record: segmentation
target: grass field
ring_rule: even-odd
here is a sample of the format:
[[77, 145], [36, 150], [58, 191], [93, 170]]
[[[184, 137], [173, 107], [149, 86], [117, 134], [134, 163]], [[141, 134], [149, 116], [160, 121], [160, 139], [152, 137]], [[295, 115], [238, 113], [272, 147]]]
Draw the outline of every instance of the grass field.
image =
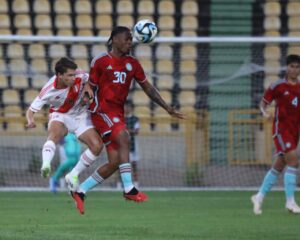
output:
[[143, 203], [125, 202], [119, 192], [91, 192], [86, 200], [86, 213], [82, 216], [77, 212], [71, 199], [65, 192], [54, 195], [49, 193], [9, 192], [0, 192], [0, 240], [104, 240], [151, 239], [155, 240], [184, 239], [214, 240], [221, 239], [235, 240], [257, 239], [272, 240], [276, 239], [285, 240], [294, 240], [300, 238], [300, 216], [287, 213], [284, 209], [284, 196], [282, 192], [272, 192], [265, 201], [263, 215], [255, 217], [252, 213], [252, 206], [249, 199], [252, 193], [247, 192], [149, 192], [149, 202]]

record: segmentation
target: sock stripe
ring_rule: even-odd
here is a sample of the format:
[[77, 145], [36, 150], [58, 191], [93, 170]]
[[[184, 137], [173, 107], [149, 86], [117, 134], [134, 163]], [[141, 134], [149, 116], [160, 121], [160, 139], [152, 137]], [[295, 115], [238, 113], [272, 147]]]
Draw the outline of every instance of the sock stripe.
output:
[[125, 163], [119, 166], [120, 173], [131, 173], [131, 167], [130, 163]]
[[120, 169], [124, 168], [128, 168], [129, 167], [130, 169], [131, 165], [130, 163], [125, 163], [120, 165], [119, 166]]
[[287, 166], [286, 173], [287, 173], [296, 175], [297, 173], [297, 169], [296, 168], [288, 167]]
[[93, 160], [89, 158], [85, 152], [82, 154], [82, 159], [84, 164], [88, 166], [93, 162]]
[[279, 175], [279, 172], [276, 170], [272, 168], [271, 170], [272, 174], [277, 175]]
[[91, 176], [93, 179], [99, 183], [102, 183], [104, 180], [99, 174], [98, 172], [94, 172]]
[[131, 171], [131, 167], [122, 167], [124, 168], [120, 168], [120, 173], [132, 172]]
[[122, 181], [124, 188], [125, 193], [128, 193], [134, 186], [132, 182], [131, 169], [131, 164], [129, 163], [124, 163], [120, 165], [119, 164], [119, 169]]

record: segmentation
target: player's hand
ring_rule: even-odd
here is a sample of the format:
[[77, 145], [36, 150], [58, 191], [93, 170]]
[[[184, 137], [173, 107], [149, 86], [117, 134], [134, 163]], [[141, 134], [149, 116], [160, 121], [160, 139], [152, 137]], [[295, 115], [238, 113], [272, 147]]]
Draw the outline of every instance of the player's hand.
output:
[[27, 128], [35, 128], [36, 126], [35, 122], [33, 121], [28, 121], [28, 123], [24, 126]]
[[186, 114], [183, 113], [178, 110], [174, 107], [169, 107], [167, 111], [171, 116], [181, 119], [186, 119]]
[[273, 121], [274, 119], [274, 117], [272, 113], [266, 113], [262, 115], [269, 121]]
[[86, 83], [83, 89], [84, 95], [85, 96], [89, 98], [89, 100], [94, 98], [94, 92], [92, 88], [89, 83]]
[[81, 104], [82, 106], [87, 105], [90, 101], [92, 99], [87, 91], [85, 92], [84, 93], [84, 94], [81, 100]]

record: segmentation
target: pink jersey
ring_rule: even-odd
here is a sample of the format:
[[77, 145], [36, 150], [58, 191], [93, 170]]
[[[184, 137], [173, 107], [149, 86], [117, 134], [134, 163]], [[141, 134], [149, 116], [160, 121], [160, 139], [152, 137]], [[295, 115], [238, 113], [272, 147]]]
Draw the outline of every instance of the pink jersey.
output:
[[295, 86], [290, 84], [285, 80], [279, 80], [271, 85], [266, 91], [264, 95], [263, 100], [266, 104], [270, 104], [274, 100], [276, 104], [275, 109], [275, 115], [273, 127], [273, 133], [276, 134], [281, 130], [287, 128], [293, 131], [299, 131], [300, 127], [300, 82], [297, 82]]
[[146, 81], [146, 77], [143, 69], [138, 61], [133, 57], [128, 55], [124, 57], [118, 58], [113, 56], [108, 53], [104, 53], [94, 58], [91, 64], [90, 77], [90, 84], [97, 87], [94, 100], [89, 109], [93, 112], [97, 112], [108, 113], [112, 112], [117, 113], [123, 115], [124, 111], [124, 104], [128, 95], [131, 84], [134, 78], [138, 83], [142, 83]]
[[56, 112], [72, 114], [79, 114], [86, 111], [86, 107], [82, 107], [80, 103], [83, 92], [82, 92], [84, 84], [88, 81], [88, 74], [81, 71], [76, 72], [76, 77], [74, 85], [71, 87], [61, 88], [57, 88], [57, 77], [53, 76], [45, 85], [42, 89], [39, 94], [30, 105], [30, 111], [36, 112], [40, 110], [45, 105], [50, 105], [49, 112]]

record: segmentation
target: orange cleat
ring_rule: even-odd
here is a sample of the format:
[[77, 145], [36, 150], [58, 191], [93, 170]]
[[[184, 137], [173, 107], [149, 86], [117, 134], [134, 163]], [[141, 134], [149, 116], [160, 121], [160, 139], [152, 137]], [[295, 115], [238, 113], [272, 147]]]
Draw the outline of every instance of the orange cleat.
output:
[[76, 192], [70, 191], [71, 195], [75, 202], [77, 208], [80, 213], [80, 214], [84, 214], [84, 202], [85, 194], [80, 192]]
[[137, 202], [143, 202], [148, 200], [148, 196], [142, 192], [139, 191], [137, 194], [124, 193], [124, 195], [123, 195], [126, 200], [129, 200]]

